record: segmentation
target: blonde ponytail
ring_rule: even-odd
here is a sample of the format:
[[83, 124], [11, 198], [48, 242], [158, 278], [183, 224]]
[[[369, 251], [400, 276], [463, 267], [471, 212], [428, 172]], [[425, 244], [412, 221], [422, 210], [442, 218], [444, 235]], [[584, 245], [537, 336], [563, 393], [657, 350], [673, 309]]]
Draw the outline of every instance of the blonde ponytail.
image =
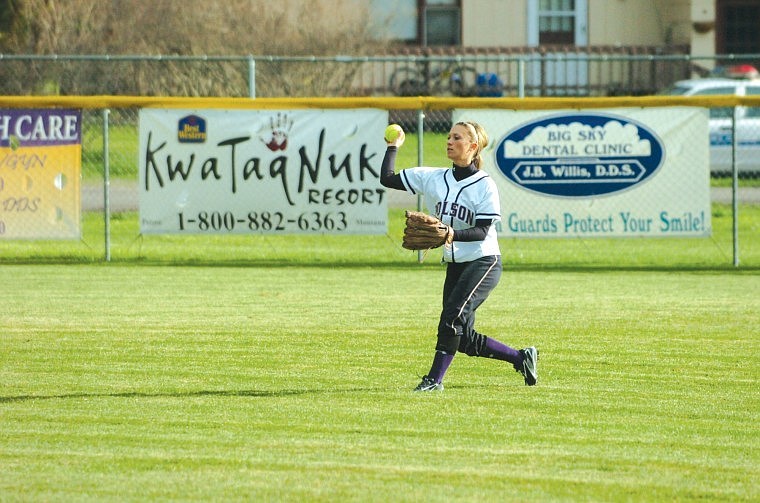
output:
[[457, 122], [457, 125], [461, 125], [466, 128], [472, 141], [478, 145], [478, 148], [473, 158], [473, 163], [477, 169], [481, 169], [483, 162], [482, 153], [488, 144], [489, 140], [488, 136], [484, 128], [479, 123], [467, 121]]

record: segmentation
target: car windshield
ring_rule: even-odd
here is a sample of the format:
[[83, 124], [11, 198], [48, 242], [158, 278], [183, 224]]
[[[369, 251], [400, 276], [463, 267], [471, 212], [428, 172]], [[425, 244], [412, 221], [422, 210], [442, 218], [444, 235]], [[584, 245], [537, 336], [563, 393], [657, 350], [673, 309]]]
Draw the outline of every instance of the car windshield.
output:
[[659, 94], [664, 95], [673, 95], [677, 96], [684, 95], [689, 92], [690, 88], [685, 86], [674, 85], [664, 90]]

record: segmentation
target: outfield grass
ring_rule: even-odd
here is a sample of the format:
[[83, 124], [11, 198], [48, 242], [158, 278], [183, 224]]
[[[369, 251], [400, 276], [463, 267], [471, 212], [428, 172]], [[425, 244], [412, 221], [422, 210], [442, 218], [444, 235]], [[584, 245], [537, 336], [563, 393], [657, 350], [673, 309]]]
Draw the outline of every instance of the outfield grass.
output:
[[140, 500], [365, 501], [758, 501], [760, 393], [757, 382], [760, 359], [760, 276], [753, 273], [689, 271], [507, 271], [497, 289], [479, 311], [479, 330], [516, 346], [537, 345], [541, 351], [539, 385], [527, 388], [519, 375], [500, 362], [457, 356], [448, 374], [444, 393], [419, 395], [410, 392], [430, 365], [443, 271], [440, 266], [303, 264], [259, 267], [141, 265], [137, 264], [3, 265], [0, 370], [0, 501]]
[[82, 241], [0, 241], [0, 342], [0, 502], [9, 501], [453, 501], [756, 501], [760, 499], [760, 390], [760, 205], [740, 206], [741, 267], [732, 267], [731, 207], [713, 203], [713, 237], [690, 239], [501, 239], [506, 271], [501, 283], [478, 313], [479, 330], [520, 348], [533, 343], [541, 349], [539, 386], [527, 388], [518, 374], [499, 362], [458, 356], [448, 374], [444, 393], [418, 396], [410, 391], [430, 366], [444, 271], [433, 251], [421, 265], [414, 253], [401, 250], [402, 209], [390, 209], [388, 236], [140, 236], [136, 213], [116, 213], [112, 220], [112, 263], [103, 263], [103, 214], [85, 213]]

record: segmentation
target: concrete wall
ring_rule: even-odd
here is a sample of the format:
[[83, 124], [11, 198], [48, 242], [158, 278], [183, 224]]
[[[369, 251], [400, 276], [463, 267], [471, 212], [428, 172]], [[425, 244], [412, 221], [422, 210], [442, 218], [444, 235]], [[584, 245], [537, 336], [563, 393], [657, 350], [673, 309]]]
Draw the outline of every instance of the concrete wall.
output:
[[527, 2], [522, 0], [462, 0], [463, 45], [475, 47], [527, 46]]
[[[690, 44], [692, 36], [692, 16], [710, 16], [709, 11], [714, 12], [714, 0], [588, 0], [588, 45], [649, 45]], [[463, 44], [470, 47], [527, 46], [527, 0], [462, 0]], [[701, 38], [714, 40], [714, 32]]]
[[690, 0], [589, 0], [589, 45], [664, 45], [689, 43], [688, 32]]

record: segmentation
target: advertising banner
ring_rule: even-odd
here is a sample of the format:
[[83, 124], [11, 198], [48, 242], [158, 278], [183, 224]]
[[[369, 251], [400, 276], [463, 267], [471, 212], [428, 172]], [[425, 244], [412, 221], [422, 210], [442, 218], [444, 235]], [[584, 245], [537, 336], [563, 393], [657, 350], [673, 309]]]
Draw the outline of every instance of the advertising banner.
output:
[[703, 108], [681, 108], [551, 111], [459, 110], [454, 113], [454, 120], [473, 120], [482, 124], [490, 136], [489, 152], [485, 155], [486, 169], [496, 181], [500, 192], [502, 218], [498, 234], [507, 237], [618, 237], [641, 236], [709, 236], [711, 232], [708, 115]]
[[81, 111], [58, 109], [0, 109], [0, 239], [81, 238], [80, 214], [81, 140]]
[[387, 204], [385, 190], [379, 183], [380, 168], [385, 149], [383, 133], [388, 121], [387, 111], [371, 109], [337, 110], [201, 110], [141, 109], [139, 120], [139, 180], [140, 228], [142, 233], [310, 233], [385, 234], [387, 230]]

